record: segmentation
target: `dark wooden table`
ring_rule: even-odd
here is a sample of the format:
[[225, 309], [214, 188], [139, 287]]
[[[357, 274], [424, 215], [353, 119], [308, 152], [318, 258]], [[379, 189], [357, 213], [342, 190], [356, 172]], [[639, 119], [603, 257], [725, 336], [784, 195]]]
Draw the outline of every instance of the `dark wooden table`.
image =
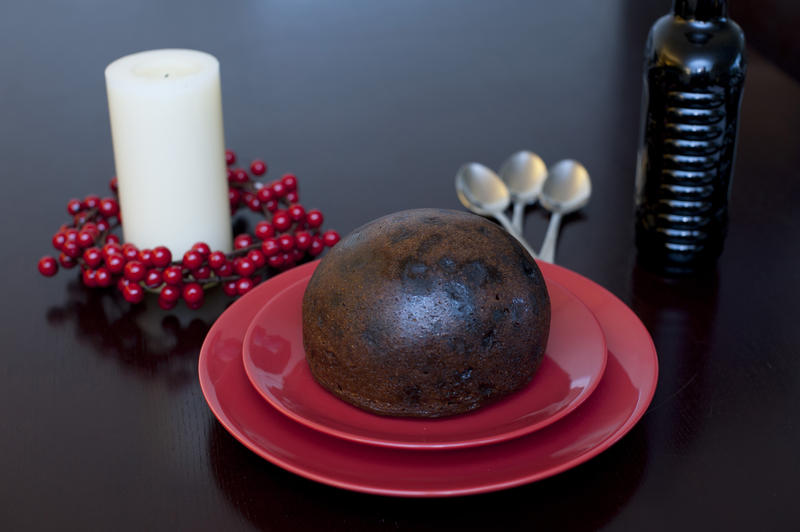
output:
[[[0, 528], [7, 530], [268, 530], [557, 529], [671, 530], [682, 529], [798, 529], [797, 480], [800, 468], [800, 314], [797, 303], [800, 292], [800, 83], [750, 49], [726, 252], [712, 275], [673, 281], [637, 268], [633, 243], [633, 181], [639, 122], [642, 48], [649, 25], [670, 3], [629, 0], [551, 2], [493, 1], [146, 2], [19, 2], [4, 6], [0, 22], [0, 148], [4, 194], [0, 231], [3, 248], [0, 386]], [[103, 73], [106, 64], [129, 52], [161, 47], [190, 47], [214, 53], [221, 61], [227, 144], [246, 158], [265, 157], [274, 176], [291, 170], [299, 176], [304, 204], [324, 210], [327, 226], [345, 233], [378, 215], [413, 207], [459, 208], [452, 181], [459, 164], [474, 159], [496, 167], [511, 151], [535, 149], [549, 163], [568, 156], [582, 161], [591, 172], [595, 192], [590, 205], [564, 225], [556, 262], [599, 282], [632, 306], [653, 335], [660, 358], [660, 380], [653, 404], [640, 423], [611, 449], [577, 468], [538, 483], [488, 495], [436, 500], [407, 500], [357, 494], [314, 483], [279, 469], [243, 447], [220, 426], [205, 403], [197, 379], [197, 356], [206, 332], [228, 301], [214, 295], [200, 312], [160, 310], [153, 300], [133, 308], [115, 294], [82, 288], [74, 271], [46, 280], [36, 272], [36, 260], [50, 251], [50, 236], [66, 219], [65, 200], [104, 191], [113, 167]], [[528, 213], [525, 234], [538, 247], [548, 219], [540, 209]]]

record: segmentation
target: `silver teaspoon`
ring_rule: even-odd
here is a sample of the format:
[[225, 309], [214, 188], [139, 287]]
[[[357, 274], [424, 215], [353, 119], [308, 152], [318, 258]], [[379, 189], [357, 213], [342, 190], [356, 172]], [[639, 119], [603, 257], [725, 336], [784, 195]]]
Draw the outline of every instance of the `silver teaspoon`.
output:
[[519, 241], [532, 257], [537, 258], [535, 253], [521, 235], [513, 226], [504, 212], [510, 204], [511, 198], [509, 191], [497, 174], [490, 169], [478, 163], [467, 163], [460, 168], [456, 176], [455, 183], [457, 194], [462, 205], [474, 213], [483, 216], [491, 216], [498, 220], [507, 231]]
[[508, 158], [500, 168], [499, 176], [509, 190], [513, 204], [512, 224], [521, 235], [523, 231], [523, 215], [526, 206], [535, 203], [541, 191], [547, 175], [547, 169], [542, 159], [535, 153], [528, 151], [519, 151]]
[[544, 241], [539, 254], [539, 258], [550, 263], [554, 262], [556, 244], [562, 216], [578, 210], [587, 204], [591, 195], [591, 183], [588, 171], [577, 161], [567, 159], [559, 162], [550, 168], [540, 196], [540, 202], [543, 207], [552, 213]]

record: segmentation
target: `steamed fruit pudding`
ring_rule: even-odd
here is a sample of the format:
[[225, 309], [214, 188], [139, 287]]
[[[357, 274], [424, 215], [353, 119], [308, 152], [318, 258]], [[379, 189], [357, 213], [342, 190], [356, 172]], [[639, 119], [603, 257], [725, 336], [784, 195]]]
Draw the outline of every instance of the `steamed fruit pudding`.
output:
[[348, 235], [323, 258], [310, 280], [303, 299], [303, 339], [308, 363], [316, 381], [340, 399], [373, 413], [392, 416], [438, 417], [468, 412], [526, 386], [541, 362], [549, 334], [550, 302], [542, 275], [532, 258], [512, 236], [494, 224], [476, 215], [432, 208], [397, 212], [370, 222]]

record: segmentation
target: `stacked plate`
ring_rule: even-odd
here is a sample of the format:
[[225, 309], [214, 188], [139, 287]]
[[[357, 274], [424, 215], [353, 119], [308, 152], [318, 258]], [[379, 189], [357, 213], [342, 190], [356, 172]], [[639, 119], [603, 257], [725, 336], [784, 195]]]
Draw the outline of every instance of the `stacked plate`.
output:
[[449, 496], [494, 491], [542, 479], [575, 466], [602, 452], [628, 432], [644, 413], [655, 391], [658, 361], [650, 335], [632, 311], [604, 288], [573, 272], [551, 264], [539, 263], [551, 297], [552, 313], [550, 337], [542, 365], [529, 386], [500, 401], [469, 414], [434, 420], [382, 417], [368, 413], [339, 400], [316, 384], [305, 361], [302, 342], [301, 302], [305, 288], [318, 262], [309, 263], [270, 279], [237, 301], [213, 325], [204, 343], [199, 360], [199, 376], [204, 395], [215, 416], [233, 436], [257, 454], [283, 468], [310, 479], [351, 490], [388, 495], [422, 497]]

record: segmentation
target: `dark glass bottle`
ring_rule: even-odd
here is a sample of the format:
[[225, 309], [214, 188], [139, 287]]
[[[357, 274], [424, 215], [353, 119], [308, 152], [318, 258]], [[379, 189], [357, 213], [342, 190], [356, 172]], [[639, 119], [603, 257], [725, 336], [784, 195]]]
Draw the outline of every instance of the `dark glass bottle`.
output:
[[650, 30], [645, 53], [642, 140], [639, 151], [636, 181], [636, 241], [640, 262], [665, 272], [691, 272], [712, 266], [721, 252], [727, 229], [727, 209], [736, 144], [739, 110], [745, 74], [744, 35], [739, 26], [727, 17], [727, 6], [725, 0], [674, 0], [672, 13], [658, 19]]

